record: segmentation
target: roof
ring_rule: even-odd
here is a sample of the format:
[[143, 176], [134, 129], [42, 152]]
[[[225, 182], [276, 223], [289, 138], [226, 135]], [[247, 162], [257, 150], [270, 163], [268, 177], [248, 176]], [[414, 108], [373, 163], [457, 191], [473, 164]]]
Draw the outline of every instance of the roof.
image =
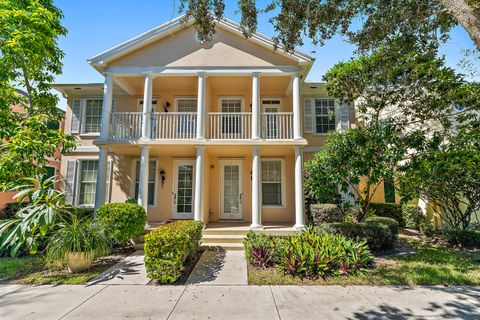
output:
[[[172, 34], [172, 33], [185, 27], [182, 23], [183, 15], [130, 39], [95, 56], [86, 61], [94, 66], [99, 72], [103, 65], [110, 61], [118, 58], [160, 39]], [[247, 40], [272, 50], [275, 48], [274, 43], [272, 39], [260, 33], [256, 32], [249, 38]], [[282, 50], [278, 50], [279, 53], [287, 57], [295, 59], [304, 64], [312, 64], [315, 59], [304, 53], [296, 50], [291, 53], [286, 52]], [[227, 18], [223, 18], [217, 22], [217, 26], [238, 34], [243, 35], [239, 24]]]
[[[85, 96], [103, 96], [103, 89], [104, 83], [59, 83], [57, 84], [52, 84], [53, 88], [58, 91], [65, 97], [78, 95]], [[118, 85], [114, 84], [114, 95], [121, 95], [126, 94]]]

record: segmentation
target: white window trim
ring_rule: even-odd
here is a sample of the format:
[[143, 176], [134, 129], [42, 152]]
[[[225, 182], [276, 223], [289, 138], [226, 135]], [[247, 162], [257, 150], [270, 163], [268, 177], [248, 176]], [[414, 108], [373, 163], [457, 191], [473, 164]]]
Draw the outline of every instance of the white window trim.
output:
[[244, 103], [244, 96], [219, 96], [218, 101], [218, 112], [222, 112], [222, 102], [225, 100], [234, 100], [236, 99], [241, 101], [241, 107], [240, 112], [245, 112]]
[[174, 112], [178, 112], [178, 101], [181, 100], [186, 100], [197, 101], [197, 110], [198, 108], [198, 100], [197, 96], [175, 96], [174, 99]]
[[273, 97], [266, 96], [261, 98], [261, 102], [260, 104], [262, 109], [261, 112], [263, 113], [265, 112], [264, 109], [266, 106], [263, 105], [263, 102], [267, 100], [278, 100], [280, 103], [278, 105], [274, 105], [274, 106], [278, 106], [278, 112], [283, 112], [283, 98], [279, 97], [277, 97], [271, 96]]
[[[285, 180], [286, 182], [285, 175], [285, 159], [283, 158], [272, 158], [264, 157], [266, 158], [261, 158], [261, 162], [272, 161], [280, 161], [281, 163], [281, 193], [282, 204], [280, 205], [264, 205], [263, 202], [263, 198], [262, 201], [261, 208], [286, 208], [287, 204], [286, 203], [286, 185]], [[262, 166], [260, 166], [260, 182], [261, 188], [263, 187], [262, 172]], [[261, 190], [261, 195], [263, 195], [263, 190]]]
[[317, 133], [316, 131], [317, 125], [317, 121], [316, 110], [315, 101], [316, 99], [327, 100], [334, 100], [334, 119], [333, 119], [335, 126], [335, 131], [338, 131], [338, 121], [339, 113], [338, 115], [339, 109], [339, 100], [331, 97], [319, 96], [315, 97], [311, 97], [311, 99], [313, 99], [314, 104], [313, 108], [314, 114], [314, 131], [313, 135], [318, 136], [329, 136], [332, 134], [328, 132], [324, 133]]
[[[144, 97], [138, 97], [136, 98], [137, 102], [137, 112], [143, 112], [143, 107], [140, 107], [144, 104], [141, 104], [141, 101], [144, 100]], [[159, 112], [159, 105], [160, 97], [154, 96], [156, 97], [152, 97], [152, 105], [154, 101], [155, 103], [156, 101], [157, 109], [155, 112]]]
[[76, 207], [83, 208], [94, 208], [94, 203], [91, 205], [80, 205], [79, 203], [80, 189], [80, 180], [82, 161], [97, 161], [97, 180], [98, 178], [98, 158], [90, 157], [86, 157], [88, 158], [78, 158], [76, 159], [77, 163], [77, 168], [75, 178], [75, 188], [74, 203]]
[[[131, 171], [131, 177], [133, 177], [130, 190], [130, 199], [134, 199], [135, 198], [135, 194], [136, 172], [136, 162], [140, 162], [140, 158], [135, 158], [132, 160]], [[158, 159], [154, 158], [150, 158], [149, 161], [155, 161], [156, 165], [155, 166], [155, 180], [154, 197], [154, 201], [153, 205], [147, 204], [148, 209], [149, 208], [156, 208], [157, 206], [157, 202], [158, 180]], [[148, 198], [147, 201], [148, 203]]]

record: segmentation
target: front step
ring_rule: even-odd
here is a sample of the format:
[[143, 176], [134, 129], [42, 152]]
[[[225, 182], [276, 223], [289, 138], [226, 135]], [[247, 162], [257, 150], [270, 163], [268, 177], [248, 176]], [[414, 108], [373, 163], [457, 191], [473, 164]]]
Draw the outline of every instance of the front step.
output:
[[243, 243], [212, 243], [214, 242], [208, 243], [203, 243], [202, 241], [201, 246], [202, 248], [209, 249], [218, 249], [229, 250], [242, 251], [244, 250], [244, 246]]

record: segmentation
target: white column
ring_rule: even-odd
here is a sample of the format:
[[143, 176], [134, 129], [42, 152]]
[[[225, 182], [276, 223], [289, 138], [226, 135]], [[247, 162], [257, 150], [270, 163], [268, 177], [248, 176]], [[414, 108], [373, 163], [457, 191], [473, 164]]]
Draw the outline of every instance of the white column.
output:
[[253, 147], [252, 156], [252, 223], [250, 227], [252, 229], [262, 229], [261, 212], [261, 195], [260, 174], [261, 168], [260, 151], [260, 147]]
[[110, 123], [112, 107], [113, 87], [113, 81], [111, 75], [106, 75], [105, 77], [103, 97], [102, 116], [101, 127], [100, 140], [104, 140], [108, 139], [110, 128]]
[[194, 220], [199, 221], [203, 221], [202, 213], [203, 213], [202, 207], [203, 193], [203, 186], [204, 158], [204, 154], [205, 146], [200, 146], [196, 148], [196, 153], [195, 184], [194, 207]]
[[197, 100], [198, 98], [197, 105], [197, 128], [196, 139], [205, 139], [205, 93], [206, 73], [201, 71], [198, 75], [198, 89]]
[[260, 73], [253, 73], [252, 76], [252, 139], [260, 139], [260, 120], [261, 122], [260, 115]]
[[293, 99], [293, 123], [294, 139], [302, 139], [301, 126], [301, 115], [300, 92], [300, 75], [296, 73], [293, 77], [293, 91], [292, 95]]
[[142, 119], [142, 134], [141, 139], [151, 139], [150, 131], [152, 103], [152, 96], [153, 74], [149, 73], [145, 75], [144, 96], [143, 102]]
[[99, 152], [98, 165], [97, 178], [95, 196], [95, 202], [94, 207], [96, 212], [99, 207], [105, 203], [105, 199], [107, 172], [108, 150], [107, 146], [99, 146]]
[[303, 229], [305, 226], [304, 201], [303, 176], [303, 149], [300, 147], [296, 147], [295, 150], [295, 222], [294, 229]]
[[149, 168], [149, 147], [144, 146], [140, 148], [141, 152], [140, 159], [139, 187], [138, 192], [138, 204], [144, 208], [147, 213], [148, 203], [148, 190]]

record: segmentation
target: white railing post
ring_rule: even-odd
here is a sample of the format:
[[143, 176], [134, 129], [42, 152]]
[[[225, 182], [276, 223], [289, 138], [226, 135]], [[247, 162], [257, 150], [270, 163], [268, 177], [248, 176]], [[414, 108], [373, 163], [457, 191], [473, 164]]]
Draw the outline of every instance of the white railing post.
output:
[[105, 77], [103, 93], [102, 119], [101, 124], [101, 128], [100, 139], [103, 140], [109, 139], [108, 138], [110, 131], [111, 112], [112, 108], [113, 88], [113, 80], [111, 76], [107, 74]]
[[150, 73], [145, 74], [144, 97], [143, 101], [142, 120], [142, 134], [141, 139], [150, 139], [151, 135], [150, 134], [150, 118], [152, 106], [152, 95], [153, 75]]
[[300, 74], [297, 74], [293, 75], [293, 91], [292, 95], [293, 101], [293, 125], [294, 139], [299, 140], [297, 139], [302, 139], [301, 126], [301, 116], [300, 93]]
[[251, 139], [260, 139], [260, 73], [253, 73], [252, 76], [252, 134]]
[[204, 117], [205, 115], [205, 92], [206, 72], [198, 72], [198, 93], [197, 100], [198, 98], [197, 105], [197, 126], [196, 139], [205, 139], [205, 129], [204, 125], [205, 121]]

